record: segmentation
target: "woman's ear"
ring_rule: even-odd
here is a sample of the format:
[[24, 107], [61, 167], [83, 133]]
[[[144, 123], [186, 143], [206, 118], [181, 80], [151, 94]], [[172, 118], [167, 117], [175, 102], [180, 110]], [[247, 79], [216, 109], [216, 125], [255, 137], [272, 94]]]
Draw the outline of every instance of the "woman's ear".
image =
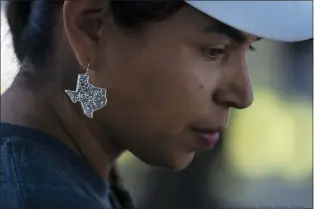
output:
[[63, 17], [65, 32], [68, 38], [70, 44], [80, 64], [86, 68], [88, 61], [93, 69], [93, 63], [98, 62], [94, 59], [97, 59], [97, 54], [99, 54], [101, 45], [98, 43], [106, 36], [101, 36], [101, 32], [104, 26], [104, 18], [107, 11], [109, 11], [109, 6], [108, 1], [90, 0], [80, 0], [76, 1], [65, 1], [63, 8]]

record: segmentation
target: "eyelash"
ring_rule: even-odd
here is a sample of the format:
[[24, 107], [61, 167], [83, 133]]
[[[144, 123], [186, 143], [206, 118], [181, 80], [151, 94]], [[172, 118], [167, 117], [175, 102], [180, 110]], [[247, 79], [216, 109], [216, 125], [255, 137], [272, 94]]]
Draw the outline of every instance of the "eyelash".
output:
[[250, 45], [249, 48], [251, 51], [256, 51], [256, 48], [252, 45]]
[[[211, 61], [213, 61], [217, 60], [222, 56], [224, 55], [226, 50], [222, 48], [201, 48], [202, 53], [205, 57], [207, 59]], [[214, 55], [211, 54], [214, 53]]]
[[[201, 50], [204, 56], [211, 61], [215, 61], [215, 60], [219, 59], [219, 56], [223, 56], [225, 54], [226, 50], [225, 48], [201, 48]], [[256, 48], [251, 45], [250, 44], [249, 49], [252, 51], [256, 51]], [[209, 53], [213, 53], [213, 52], [217, 54], [215, 55], [209, 55]]]

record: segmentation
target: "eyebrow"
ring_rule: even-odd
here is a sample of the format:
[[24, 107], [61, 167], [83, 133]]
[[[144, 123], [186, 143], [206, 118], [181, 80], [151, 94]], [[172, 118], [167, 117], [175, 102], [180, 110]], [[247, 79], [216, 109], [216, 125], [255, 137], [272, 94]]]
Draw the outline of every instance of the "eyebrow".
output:
[[[207, 33], [211, 33], [215, 32], [218, 33], [223, 34], [234, 40], [236, 42], [240, 44], [245, 43], [247, 40], [248, 42], [248, 37], [242, 32], [232, 27], [222, 23], [218, 22], [218, 23], [213, 25], [212, 21], [211, 23], [205, 26], [203, 30], [203, 32]], [[260, 38], [258, 36], [256, 41], [260, 40], [262, 38]]]

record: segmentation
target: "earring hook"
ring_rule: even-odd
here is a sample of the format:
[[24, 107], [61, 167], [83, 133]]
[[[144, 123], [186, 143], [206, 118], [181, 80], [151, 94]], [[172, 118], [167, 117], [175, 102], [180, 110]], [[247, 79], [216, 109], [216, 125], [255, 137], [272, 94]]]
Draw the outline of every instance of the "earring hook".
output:
[[90, 70], [90, 63], [88, 61], [86, 70], [85, 75], [87, 75], [89, 70]]

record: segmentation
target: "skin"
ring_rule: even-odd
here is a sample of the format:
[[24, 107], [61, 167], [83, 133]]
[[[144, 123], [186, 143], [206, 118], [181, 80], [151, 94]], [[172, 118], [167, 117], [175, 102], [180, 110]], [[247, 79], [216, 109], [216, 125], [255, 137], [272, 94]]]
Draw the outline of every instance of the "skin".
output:
[[[253, 100], [251, 85], [246, 64], [245, 55], [250, 46], [257, 38], [241, 32], [244, 39], [237, 42], [227, 35], [214, 29], [220, 24], [213, 19], [192, 8], [187, 6], [166, 21], [151, 24], [142, 32], [135, 34], [126, 33], [113, 23], [108, 5], [96, 0], [83, 0], [81, 1], [66, 1], [60, 14], [59, 24], [56, 28], [57, 50], [44, 72], [53, 72], [51, 80], [41, 79], [30, 81], [21, 76], [16, 79], [12, 86], [2, 97], [2, 121], [35, 128], [55, 136], [81, 156], [86, 158], [100, 176], [105, 180], [114, 161], [124, 150], [128, 150], [144, 161], [152, 165], [167, 167], [178, 171], [184, 169], [192, 160], [197, 152], [206, 150], [192, 128], [221, 130], [227, 127], [229, 108], [248, 108]], [[108, 101], [107, 106], [94, 113], [94, 118], [90, 119], [83, 115], [79, 104], [72, 104], [64, 92], [66, 86], [74, 91], [77, 73], [85, 73], [83, 69], [70, 67], [73, 63], [69, 60], [77, 60], [84, 69], [89, 64], [91, 68], [88, 72], [91, 84], [108, 90]]]

